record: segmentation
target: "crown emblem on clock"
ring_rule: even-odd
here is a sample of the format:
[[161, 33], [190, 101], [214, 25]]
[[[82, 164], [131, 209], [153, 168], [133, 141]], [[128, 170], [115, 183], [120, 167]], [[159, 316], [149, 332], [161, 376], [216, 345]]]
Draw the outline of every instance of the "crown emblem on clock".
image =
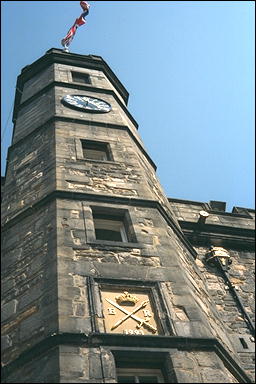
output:
[[120, 295], [115, 297], [116, 302], [120, 305], [134, 305], [140, 300], [137, 297], [131, 294], [130, 294], [126, 291], [124, 291], [123, 294]]

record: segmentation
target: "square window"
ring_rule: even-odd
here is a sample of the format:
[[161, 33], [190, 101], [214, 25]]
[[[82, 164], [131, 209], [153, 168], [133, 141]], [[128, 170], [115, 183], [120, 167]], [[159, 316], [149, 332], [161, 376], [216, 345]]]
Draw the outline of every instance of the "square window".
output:
[[128, 237], [126, 232], [124, 219], [122, 217], [118, 217], [94, 213], [93, 216], [95, 231], [96, 236], [96, 240], [103, 240], [123, 242], [128, 242]]
[[84, 204], [84, 217], [90, 221], [86, 227], [86, 232], [87, 242], [96, 245], [103, 245], [116, 247], [117, 246], [123, 246], [131, 248], [137, 247], [142, 249], [142, 245], [138, 243], [129, 210], [105, 205], [103, 206], [90, 205]]
[[82, 146], [83, 158], [87, 159], [94, 160], [106, 161], [111, 160], [109, 146], [107, 143], [98, 142], [81, 140]]
[[117, 382], [120, 383], [130, 382], [137, 383], [177, 383], [177, 380], [169, 354], [158, 349], [157, 351], [146, 351], [140, 352], [138, 348], [129, 348], [120, 350], [114, 347], [112, 351], [115, 361]]
[[157, 369], [129, 368], [117, 368], [117, 382], [120, 383], [165, 383], [164, 378], [161, 369]]
[[83, 84], [91, 84], [90, 77], [88, 74], [76, 72], [71, 72], [72, 74], [72, 81], [75, 82]]

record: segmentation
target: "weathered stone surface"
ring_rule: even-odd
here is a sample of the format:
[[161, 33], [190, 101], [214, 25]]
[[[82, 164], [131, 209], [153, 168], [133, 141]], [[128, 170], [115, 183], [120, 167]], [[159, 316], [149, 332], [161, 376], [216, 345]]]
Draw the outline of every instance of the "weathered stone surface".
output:
[[[19, 212], [26, 209], [37, 202], [55, 189], [55, 170], [54, 147], [54, 125], [45, 126], [37, 132], [31, 134], [26, 141], [17, 144], [10, 153], [5, 186], [5, 191], [2, 203], [2, 223], [4, 224], [9, 221]], [[38, 238], [37, 247], [40, 247], [40, 238]]]
[[[5, 317], [3, 318], [2, 333], [6, 335], [9, 341], [9, 347], [13, 347], [13, 352], [9, 349], [3, 352], [2, 357], [5, 364], [15, 357], [27, 348], [26, 343], [29, 339], [30, 346], [37, 342], [51, 332], [57, 328], [57, 309], [56, 305], [57, 297], [56, 289], [57, 285], [56, 276], [56, 263], [53, 231], [48, 232], [48, 226], [52, 221], [54, 217], [54, 203], [37, 210], [37, 214], [28, 216], [23, 219], [23, 224], [18, 223], [8, 229], [8, 236], [5, 241], [5, 233], [3, 233], [2, 280], [4, 281], [12, 276], [13, 282], [13, 289], [5, 291], [2, 300], [4, 304], [4, 309]], [[42, 239], [40, 247], [38, 243], [38, 238]], [[9, 235], [13, 240], [11, 243], [8, 241]], [[19, 338], [15, 337], [18, 330]]]
[[225, 368], [222, 362], [218, 356], [213, 352], [179, 352], [171, 353], [172, 360], [175, 373], [179, 382], [186, 383], [194, 383], [198, 382], [209, 383], [236, 383], [238, 382], [234, 376]]
[[100, 353], [101, 352], [97, 351], [99, 353], [91, 352], [90, 351], [89, 362], [89, 368], [90, 378], [97, 379], [102, 379], [102, 365], [101, 360]]
[[49, 383], [59, 383], [60, 377], [59, 368], [57, 371], [56, 367], [59, 367], [59, 348], [55, 347], [48, 351], [48, 353], [40, 356], [36, 356], [28, 363], [23, 365], [19, 368], [9, 375], [7, 382], [12, 383], [40, 383], [44, 382]]
[[4, 304], [1, 311], [2, 311], [2, 320], [3, 322], [7, 320], [7, 319], [11, 317], [16, 313], [18, 301], [17, 300], [13, 300], [9, 302], [5, 304]]

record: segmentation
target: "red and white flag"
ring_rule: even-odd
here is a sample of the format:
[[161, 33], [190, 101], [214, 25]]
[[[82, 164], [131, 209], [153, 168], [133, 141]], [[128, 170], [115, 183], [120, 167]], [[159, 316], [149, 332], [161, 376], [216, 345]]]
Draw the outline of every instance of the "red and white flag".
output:
[[85, 13], [87, 10], [89, 13], [90, 4], [89, 4], [85, 1], [80, 1], [80, 5]]
[[89, 4], [85, 1], [80, 1], [80, 6], [82, 7], [83, 11], [79, 18], [76, 19], [73, 25], [69, 30], [67, 34], [61, 41], [62, 46], [67, 47], [70, 45], [75, 35], [76, 31], [78, 27], [83, 25], [86, 23], [86, 19], [85, 18], [89, 13], [90, 4]]

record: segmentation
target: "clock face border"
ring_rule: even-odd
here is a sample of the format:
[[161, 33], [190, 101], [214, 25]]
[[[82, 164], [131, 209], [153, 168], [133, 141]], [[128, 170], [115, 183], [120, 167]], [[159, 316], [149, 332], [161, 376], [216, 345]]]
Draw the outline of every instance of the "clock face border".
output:
[[[113, 110], [111, 104], [100, 98], [87, 95], [74, 94], [70, 94], [62, 97], [61, 101], [63, 105], [70, 108], [81, 112], [92, 113], [100, 114], [104, 113], [108, 113]], [[80, 107], [70, 103], [70, 102], [66, 100], [67, 96], [72, 97], [76, 96], [81, 97], [87, 97], [104, 103], [105, 104], [109, 107], [109, 110], [106, 111], [102, 110], [87, 109], [86, 107]]]

